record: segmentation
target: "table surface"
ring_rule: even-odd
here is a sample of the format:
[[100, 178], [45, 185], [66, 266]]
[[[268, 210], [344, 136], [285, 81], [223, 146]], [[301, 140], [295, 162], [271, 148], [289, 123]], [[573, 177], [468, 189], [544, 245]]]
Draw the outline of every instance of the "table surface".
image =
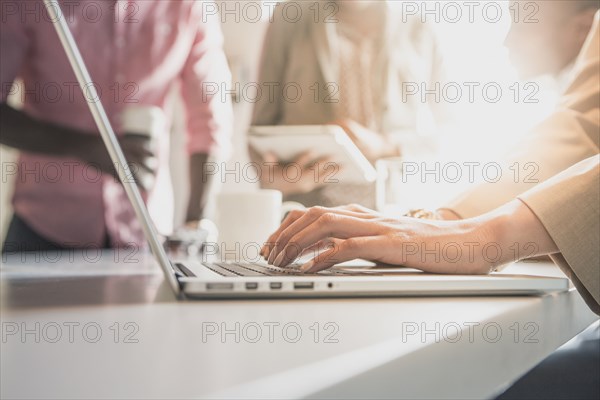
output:
[[[463, 297], [408, 297], [404, 298], [176, 301], [153, 259], [145, 254], [65, 252], [3, 256], [0, 282], [2, 334], [0, 397], [5, 398], [150, 398], [490, 398], [597, 319], [575, 290], [545, 296]], [[503, 272], [548, 276], [563, 276], [551, 262], [531, 262], [512, 265]]]

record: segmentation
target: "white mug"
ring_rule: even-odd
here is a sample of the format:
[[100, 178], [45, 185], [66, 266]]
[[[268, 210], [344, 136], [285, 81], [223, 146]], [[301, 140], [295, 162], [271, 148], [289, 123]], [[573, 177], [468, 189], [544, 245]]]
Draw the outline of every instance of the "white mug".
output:
[[282, 204], [282, 193], [275, 190], [257, 190], [248, 192], [232, 193], [225, 192], [217, 195], [216, 208], [216, 221], [219, 232], [218, 248], [221, 259], [257, 261], [260, 257], [260, 250], [270, 236], [280, 225], [283, 212], [288, 212], [294, 209], [303, 208], [301, 204], [293, 203]]
[[121, 131], [128, 134], [136, 134], [146, 136], [150, 138], [155, 139], [163, 135], [167, 132], [167, 118], [164, 112], [161, 108], [154, 106], [129, 106], [123, 110], [119, 117]]

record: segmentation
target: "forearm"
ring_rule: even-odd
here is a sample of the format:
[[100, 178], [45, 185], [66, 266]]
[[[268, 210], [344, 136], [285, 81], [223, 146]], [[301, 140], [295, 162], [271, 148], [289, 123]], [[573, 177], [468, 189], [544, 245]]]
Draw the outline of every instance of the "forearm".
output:
[[[558, 248], [543, 225], [534, 213], [521, 200], [513, 200], [505, 205], [476, 219], [487, 233], [485, 237], [490, 238], [489, 242], [499, 250], [501, 255], [497, 265], [501, 265], [532, 257], [557, 253]], [[487, 255], [491, 258], [495, 257]]]
[[14, 109], [3, 102], [0, 106], [1, 117], [0, 120], [0, 142], [4, 145], [24, 151], [61, 157], [70, 156], [82, 157], [78, 150], [86, 147], [86, 143], [97, 138], [90, 135], [83, 135], [79, 132], [68, 128], [40, 121], [33, 118], [20, 111]]
[[186, 216], [186, 222], [192, 222], [199, 221], [202, 217], [208, 198], [208, 196], [212, 182], [212, 175], [206, 175], [208, 159], [208, 154], [194, 154], [190, 156], [189, 166], [190, 184], [190, 193]]

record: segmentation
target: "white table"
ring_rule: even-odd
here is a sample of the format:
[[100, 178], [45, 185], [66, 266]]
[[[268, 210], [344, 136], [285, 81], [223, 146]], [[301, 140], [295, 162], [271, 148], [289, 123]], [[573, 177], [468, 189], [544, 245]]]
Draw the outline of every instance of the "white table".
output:
[[[544, 297], [470, 297], [231, 301], [175, 301], [152, 258], [138, 254], [134, 263], [127, 262], [125, 254], [107, 252], [101, 255], [69, 253], [10, 256], [3, 260], [1, 286], [2, 301], [1, 398], [301, 398], [491, 398], [533, 366], [597, 319], [574, 290]], [[505, 272], [557, 276], [562, 273], [550, 263], [529, 263], [512, 266]], [[224, 328], [230, 331], [223, 337], [219, 334]]]

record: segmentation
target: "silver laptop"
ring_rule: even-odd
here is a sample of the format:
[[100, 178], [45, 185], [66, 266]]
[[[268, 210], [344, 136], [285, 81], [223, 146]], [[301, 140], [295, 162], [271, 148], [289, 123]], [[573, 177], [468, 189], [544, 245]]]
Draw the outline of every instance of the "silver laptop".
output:
[[163, 272], [167, 282], [178, 297], [201, 298], [215, 298], [322, 297], [397, 296], [474, 295], [511, 295], [536, 294], [568, 290], [568, 280], [561, 278], [551, 278], [516, 275], [467, 276], [425, 274], [414, 270], [378, 268], [359, 261], [352, 266], [345, 264], [335, 266], [331, 269], [314, 275], [306, 275], [298, 272], [298, 265], [281, 268], [262, 262], [214, 262], [186, 261], [178, 262], [169, 260], [132, 176], [123, 153], [68, 26], [56, 0], [43, 0], [81, 87], [88, 88], [90, 96], [98, 101], [87, 101], [112, 160], [118, 168], [119, 177], [134, 208], [152, 252]]

